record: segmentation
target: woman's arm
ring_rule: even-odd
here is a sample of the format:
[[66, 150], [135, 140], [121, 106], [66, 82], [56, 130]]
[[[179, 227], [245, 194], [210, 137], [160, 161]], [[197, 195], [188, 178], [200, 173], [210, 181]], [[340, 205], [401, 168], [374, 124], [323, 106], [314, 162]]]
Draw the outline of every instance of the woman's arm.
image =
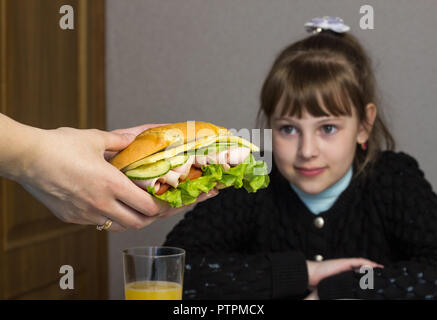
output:
[[[158, 125], [146, 125], [109, 132], [94, 129], [82, 130], [70, 128], [60, 128], [52, 130], [45, 130], [21, 124], [0, 113], [0, 175], [19, 183], [30, 193], [45, 205], [61, 220], [69, 223], [101, 225], [109, 218], [114, 222], [108, 231], [123, 231], [127, 228], [139, 229], [159, 218], [179, 212], [185, 208], [171, 208], [160, 200], [156, 199], [133, 183], [120, 171], [107, 162], [104, 156], [109, 157], [111, 152], [117, 152], [128, 146], [138, 134], [150, 127]], [[200, 195], [198, 202], [207, 199], [206, 195]]]
[[0, 113], [0, 165], [0, 176], [2, 176], [12, 180], [18, 180], [22, 176], [25, 169], [29, 167], [32, 160], [32, 155], [35, 154], [44, 131], [40, 129], [21, 124], [6, 116]]

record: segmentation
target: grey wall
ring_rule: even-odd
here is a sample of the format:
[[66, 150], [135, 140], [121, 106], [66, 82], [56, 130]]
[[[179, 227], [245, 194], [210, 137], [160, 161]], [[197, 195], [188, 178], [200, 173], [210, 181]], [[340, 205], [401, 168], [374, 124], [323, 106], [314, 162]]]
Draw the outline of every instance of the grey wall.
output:
[[[373, 57], [377, 78], [383, 93], [388, 123], [398, 142], [398, 148], [416, 156], [434, 189], [437, 184], [437, 173], [434, 169], [437, 146], [434, 130], [437, 117], [437, 65], [433, 58], [437, 56], [436, 18], [437, 0], [386, 0], [382, 1], [320, 0], [208, 0], [107, 0], [107, 122], [109, 130], [146, 123], [156, 123], [192, 120], [205, 120], [230, 128], [252, 128], [258, 106], [258, 97], [263, 80], [276, 54], [288, 44], [306, 35], [302, 25], [313, 17], [329, 15], [342, 17]], [[120, 234], [111, 234], [109, 238], [110, 297], [114, 299], [123, 298], [123, 281], [120, 249], [132, 246], [162, 244], [167, 233], [182, 216], [182, 214], [156, 223], [139, 231], [130, 231]], [[363, 30], [359, 29], [360, 5], [372, 4], [375, 14], [375, 30]]]

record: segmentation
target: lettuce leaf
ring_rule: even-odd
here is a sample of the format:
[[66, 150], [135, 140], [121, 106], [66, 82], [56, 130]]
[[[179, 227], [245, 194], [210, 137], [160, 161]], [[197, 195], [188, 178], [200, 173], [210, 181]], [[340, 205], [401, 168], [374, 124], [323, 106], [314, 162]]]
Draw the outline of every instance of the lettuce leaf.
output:
[[262, 161], [256, 161], [251, 153], [242, 163], [225, 171], [220, 164], [211, 164], [201, 167], [204, 175], [192, 181], [188, 180], [179, 184], [177, 188], [172, 188], [161, 195], [156, 195], [155, 191], [153, 187], [148, 187], [147, 191], [157, 198], [167, 202], [173, 207], [179, 207], [193, 203], [202, 192], [207, 193], [219, 183], [223, 184], [227, 187], [232, 186], [238, 189], [243, 187], [249, 192], [253, 193], [260, 189], [266, 188], [270, 182], [266, 163]]

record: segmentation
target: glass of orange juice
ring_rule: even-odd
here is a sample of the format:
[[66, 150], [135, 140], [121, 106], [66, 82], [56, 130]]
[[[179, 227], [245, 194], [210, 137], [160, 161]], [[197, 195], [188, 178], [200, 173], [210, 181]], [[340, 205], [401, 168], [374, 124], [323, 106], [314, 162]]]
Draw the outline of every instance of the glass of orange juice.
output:
[[182, 300], [183, 277], [185, 258], [185, 250], [174, 247], [150, 246], [152, 247], [141, 247], [129, 248], [122, 251], [123, 255], [124, 278], [125, 288], [125, 300]]

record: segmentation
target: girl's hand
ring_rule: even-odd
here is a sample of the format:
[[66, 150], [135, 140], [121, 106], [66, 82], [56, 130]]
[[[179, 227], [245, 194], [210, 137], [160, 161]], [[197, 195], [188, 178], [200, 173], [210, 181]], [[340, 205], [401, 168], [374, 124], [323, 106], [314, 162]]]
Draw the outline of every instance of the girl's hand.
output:
[[354, 270], [359, 270], [361, 266], [368, 266], [374, 268], [378, 267], [383, 269], [383, 266], [372, 261], [366, 259], [360, 258], [344, 258], [340, 259], [333, 259], [320, 262], [316, 262], [307, 260], [308, 278], [309, 279], [308, 288], [312, 291], [316, 289], [319, 282], [325, 278], [347, 271]]

